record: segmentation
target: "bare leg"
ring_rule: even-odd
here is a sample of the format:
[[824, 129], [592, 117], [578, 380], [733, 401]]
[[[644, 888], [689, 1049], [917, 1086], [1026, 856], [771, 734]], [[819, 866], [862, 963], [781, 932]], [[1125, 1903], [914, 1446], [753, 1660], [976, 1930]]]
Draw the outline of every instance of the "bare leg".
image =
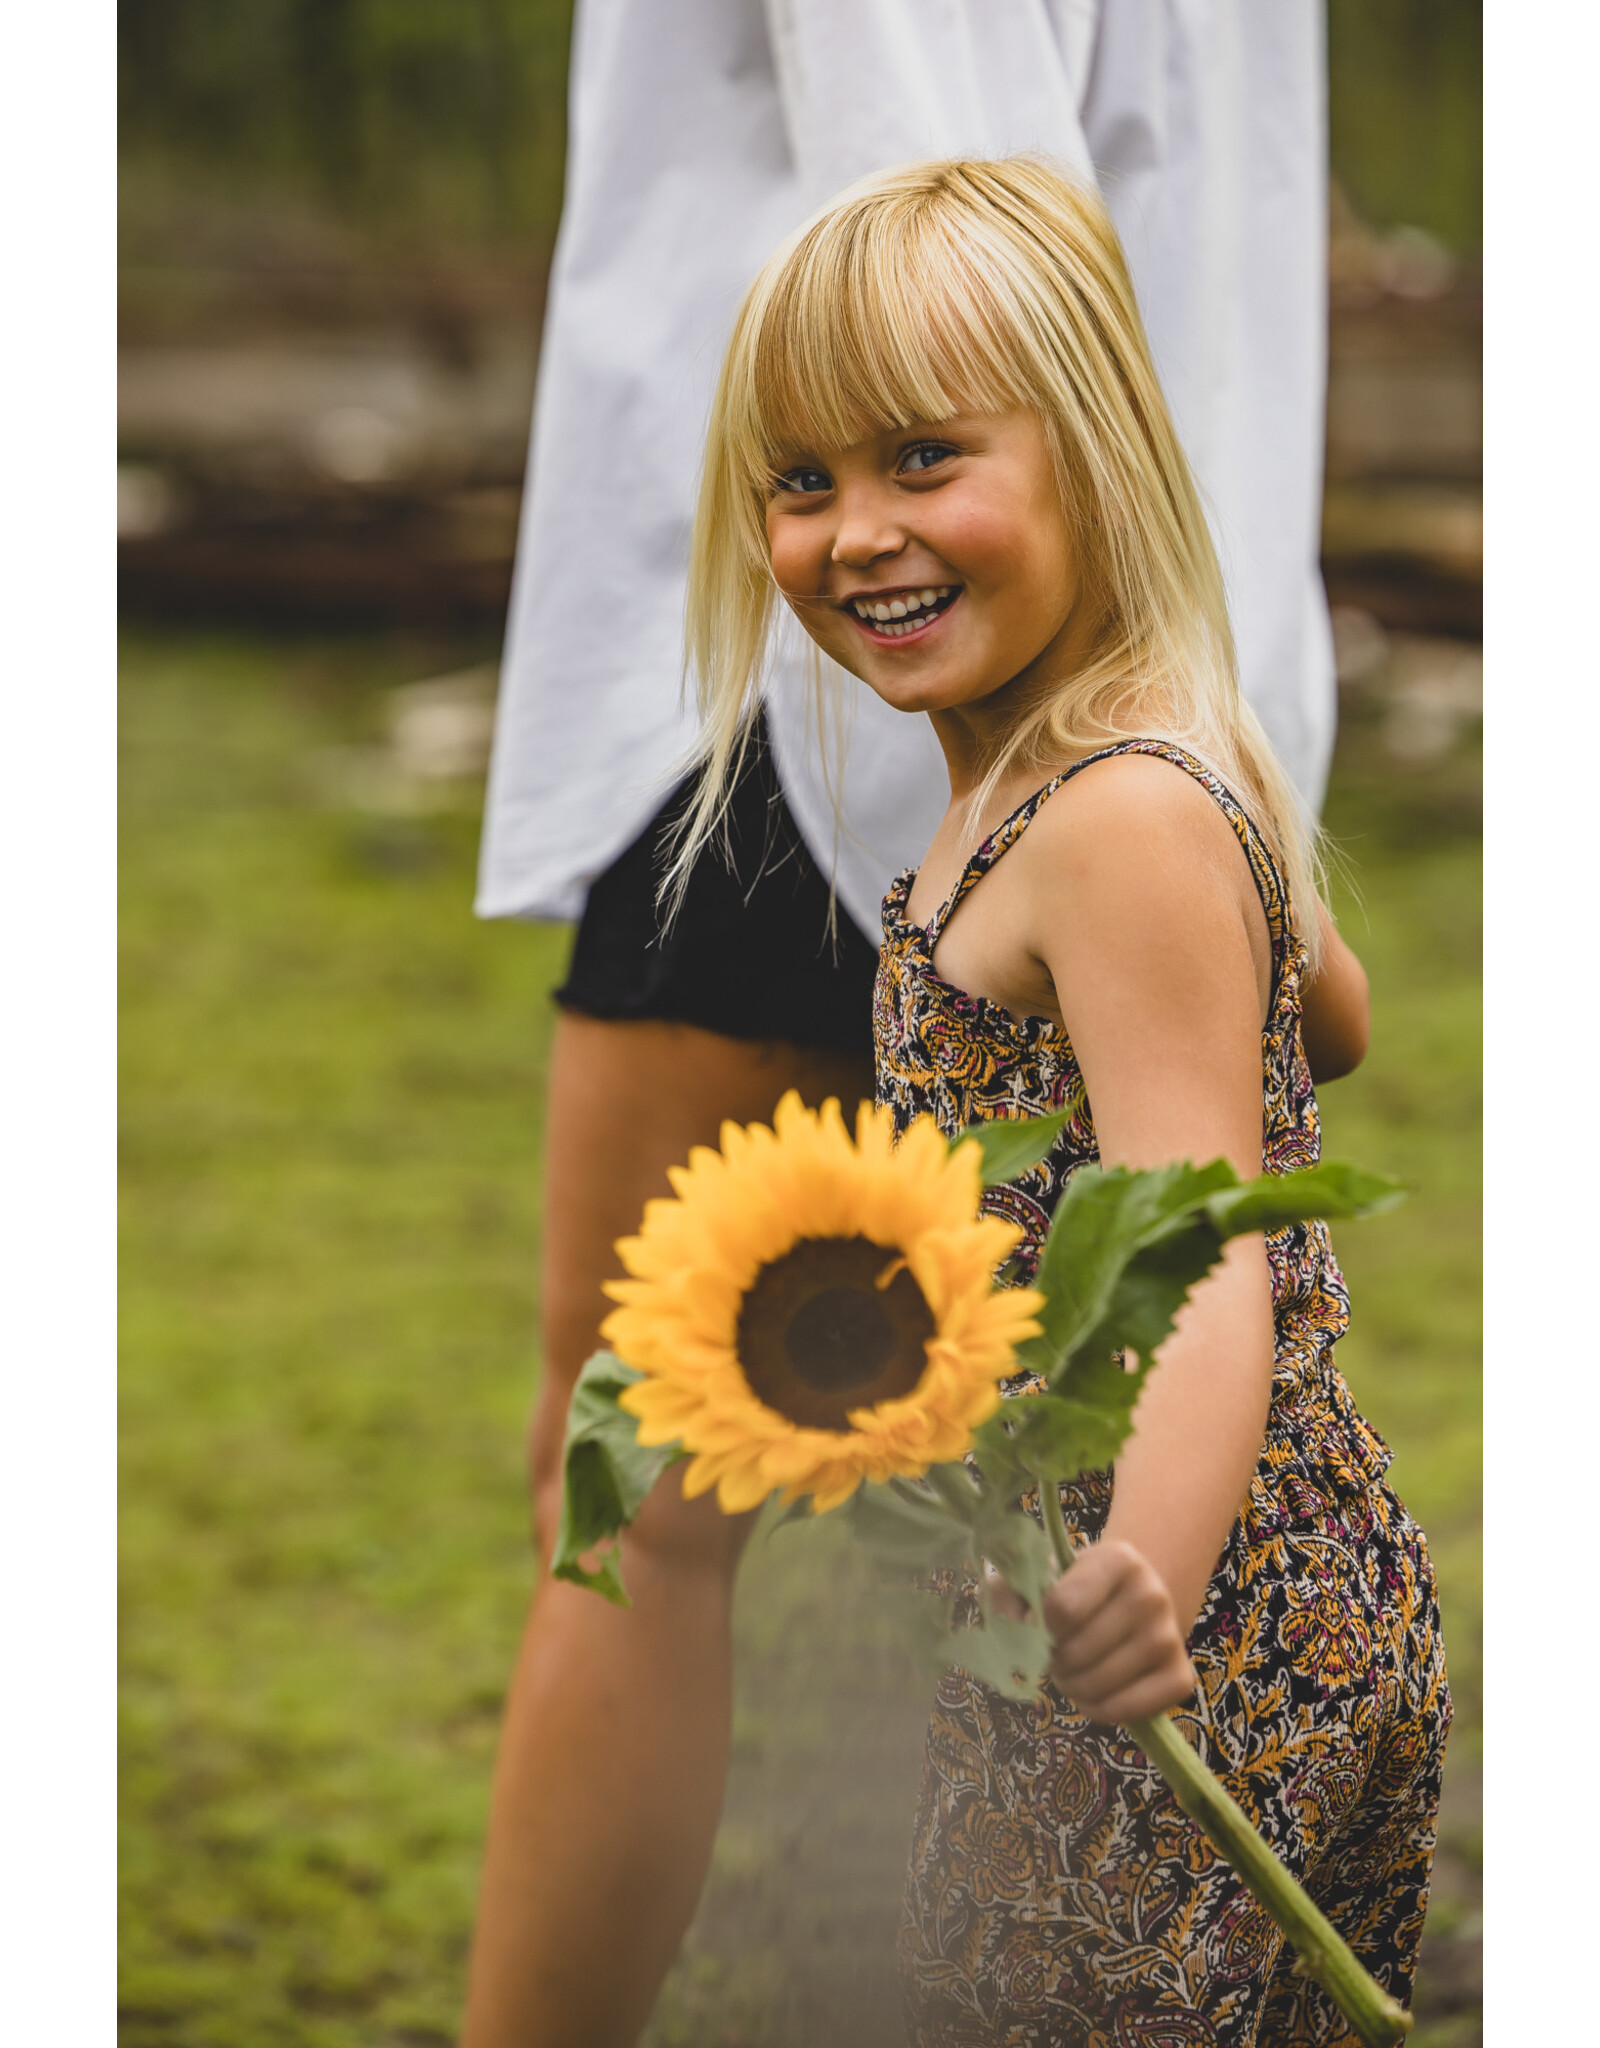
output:
[[[462, 2048], [629, 2048], [644, 2025], [700, 1895], [721, 1807], [732, 1709], [729, 1629], [734, 1575], [750, 1519], [728, 1520], [709, 1499], [686, 1504], [669, 1472], [624, 1542], [624, 1572], [635, 1606], [623, 1611], [574, 1586], [545, 1581], [532, 1607], [509, 1697], [494, 1788]], [[814, 1103], [837, 1093], [849, 1111], [871, 1088], [870, 1062], [846, 1054], [732, 1040], [688, 1026], [658, 1023], [612, 1024], [563, 1014], [551, 1062], [543, 1264], [544, 1376], [530, 1444], [540, 1558], [548, 1556], [559, 1507], [559, 1457], [569, 1393], [609, 1305], [599, 1282], [620, 1270], [611, 1246], [636, 1228], [645, 1200], [669, 1191], [665, 1172], [697, 1143], [715, 1143], [722, 1120], [765, 1121], [788, 1086]]]

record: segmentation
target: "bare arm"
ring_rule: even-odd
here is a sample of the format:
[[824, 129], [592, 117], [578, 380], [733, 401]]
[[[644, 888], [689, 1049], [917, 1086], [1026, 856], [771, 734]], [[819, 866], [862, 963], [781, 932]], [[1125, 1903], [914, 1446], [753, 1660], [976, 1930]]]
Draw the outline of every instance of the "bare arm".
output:
[[1369, 982], [1360, 962], [1342, 938], [1324, 908], [1318, 904], [1323, 953], [1317, 971], [1302, 984], [1302, 1036], [1313, 1079], [1318, 1084], [1341, 1078], [1357, 1068], [1367, 1052], [1370, 1030]]
[[[1225, 1156], [1243, 1176], [1260, 1172], [1262, 1136], [1261, 1026], [1265, 984], [1265, 922], [1232, 831], [1197, 786], [1158, 762], [1124, 758], [1089, 771], [1040, 817], [1026, 875], [1036, 887], [1030, 916], [1085, 1078], [1104, 1162], [1141, 1168]], [[1114, 1499], [1104, 1536], [1053, 1589], [1045, 1617], [1059, 1643], [1052, 1674], [1087, 1713], [1122, 1721], [1179, 1701], [1194, 1683], [1184, 1646], [1260, 1455], [1273, 1371], [1272, 1295], [1263, 1241], [1253, 1237], [1233, 1243], [1221, 1267], [1194, 1292], [1144, 1389], [1131, 1438], [1117, 1463]]]

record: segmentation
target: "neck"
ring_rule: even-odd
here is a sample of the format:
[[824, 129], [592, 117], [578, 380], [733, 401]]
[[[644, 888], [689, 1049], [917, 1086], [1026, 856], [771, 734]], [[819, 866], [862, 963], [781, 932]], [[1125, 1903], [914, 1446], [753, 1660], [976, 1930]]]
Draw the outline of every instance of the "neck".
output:
[[1011, 721], [997, 723], [977, 718], [968, 707], [952, 710], [935, 710], [928, 714], [945, 758], [952, 800], [958, 803], [970, 797], [992, 765], [1003, 746], [1011, 728]]
[[[1085, 615], [1089, 608], [1081, 605], [1065, 630], [1035, 661], [999, 689], [977, 701], [928, 712], [945, 758], [953, 802], [963, 802], [977, 789], [1019, 726], [1087, 662], [1095, 637], [1093, 620]], [[1017, 769], [1024, 777], [1036, 771], [1037, 763]], [[1016, 777], [1005, 778], [1007, 788]]]

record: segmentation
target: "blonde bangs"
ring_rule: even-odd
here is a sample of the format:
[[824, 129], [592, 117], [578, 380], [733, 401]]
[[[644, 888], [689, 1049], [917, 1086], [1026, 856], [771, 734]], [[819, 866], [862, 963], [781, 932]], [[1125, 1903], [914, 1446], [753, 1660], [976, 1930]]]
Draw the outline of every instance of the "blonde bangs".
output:
[[1012, 372], [1015, 344], [973, 258], [974, 253], [926, 203], [912, 203], [897, 224], [863, 206], [826, 234], [817, 229], [802, 240], [761, 305], [750, 347], [747, 418], [728, 422], [763, 489], [776, 468], [804, 453], [852, 445], [871, 435], [967, 413], [998, 413], [1030, 401], [1021, 381]]

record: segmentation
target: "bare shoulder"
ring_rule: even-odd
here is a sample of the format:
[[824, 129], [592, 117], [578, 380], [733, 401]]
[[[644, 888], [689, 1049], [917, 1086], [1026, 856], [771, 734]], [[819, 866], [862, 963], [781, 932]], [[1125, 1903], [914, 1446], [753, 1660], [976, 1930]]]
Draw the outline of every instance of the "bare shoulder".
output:
[[1191, 774], [1155, 755], [1122, 754], [1092, 764], [1057, 790], [1041, 809], [1025, 839], [1033, 839], [1033, 862], [1075, 869], [1162, 870], [1169, 885], [1180, 879], [1171, 864], [1213, 873], [1248, 881], [1248, 870], [1233, 827], [1216, 802]]
[[1064, 1015], [1089, 981], [1116, 975], [1156, 1003], [1179, 991], [1184, 1004], [1201, 1000], [1201, 989], [1237, 976], [1254, 985], [1256, 1002], [1264, 1016], [1271, 983], [1271, 942], [1254, 878], [1230, 820], [1196, 778], [1158, 756], [1119, 755], [1086, 768], [1048, 799], [1023, 843], [1037, 835], [1018, 880], [1026, 945], [1050, 969]]

